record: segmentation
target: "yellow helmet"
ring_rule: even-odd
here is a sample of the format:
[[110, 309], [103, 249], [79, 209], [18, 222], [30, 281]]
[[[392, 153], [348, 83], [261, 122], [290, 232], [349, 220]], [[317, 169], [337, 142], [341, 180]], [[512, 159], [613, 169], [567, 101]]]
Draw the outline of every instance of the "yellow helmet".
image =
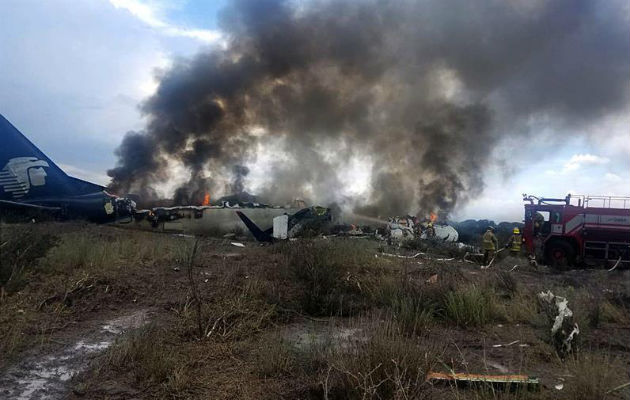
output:
[[520, 231], [518, 227], [516, 227], [513, 229], [513, 233], [516, 234], [520, 234]]

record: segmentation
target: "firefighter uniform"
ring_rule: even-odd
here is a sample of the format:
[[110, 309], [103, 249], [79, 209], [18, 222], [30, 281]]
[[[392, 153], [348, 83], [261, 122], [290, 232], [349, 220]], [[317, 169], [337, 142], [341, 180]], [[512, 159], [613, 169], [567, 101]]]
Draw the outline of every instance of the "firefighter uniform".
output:
[[518, 256], [519, 255], [521, 251], [521, 247], [523, 240], [523, 238], [518, 228], [514, 228], [513, 233], [513, 234], [510, 238], [507, 245], [506, 244], [506, 248], [510, 248], [510, 254], [514, 256]]
[[426, 236], [427, 238], [431, 238], [435, 237], [435, 230], [432, 222], [429, 222], [427, 226], [427, 234]]
[[483, 242], [482, 244], [484, 252], [484, 260], [483, 265], [487, 265], [494, 255], [494, 253], [498, 246], [498, 241], [496, 237], [493, 232], [494, 228], [489, 226], [487, 230], [483, 236]]

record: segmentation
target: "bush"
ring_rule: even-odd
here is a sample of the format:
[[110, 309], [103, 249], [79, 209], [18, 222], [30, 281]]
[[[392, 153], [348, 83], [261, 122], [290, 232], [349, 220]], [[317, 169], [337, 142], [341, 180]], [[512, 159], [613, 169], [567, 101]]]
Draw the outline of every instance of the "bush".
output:
[[130, 332], [116, 341], [105, 354], [105, 360], [108, 366], [116, 370], [130, 371], [137, 381], [146, 382], [158, 383], [166, 381], [174, 373], [177, 362], [176, 354], [172, 353], [166, 345], [166, 332], [163, 330], [154, 326], [140, 328]]
[[344, 315], [353, 315], [365, 308], [365, 299], [362, 295], [360, 284], [351, 278], [373, 263], [374, 258], [356, 244], [349, 242], [304, 241], [287, 248], [287, 266], [291, 274], [300, 286], [301, 290], [299, 301], [301, 309], [308, 314], [317, 316]]
[[489, 288], [482, 288], [475, 285], [468, 285], [460, 288], [454, 291], [447, 293], [445, 299], [445, 317], [461, 327], [474, 326], [482, 326], [498, 318], [498, 310], [496, 307], [495, 296]]
[[33, 271], [38, 264], [38, 260], [46, 255], [49, 249], [56, 245], [58, 241], [57, 237], [44, 231], [38, 227], [30, 225], [12, 226], [3, 225], [0, 230], [0, 286], [9, 293], [11, 293], [21, 289], [26, 283], [25, 277], [28, 272]]
[[500, 271], [495, 274], [495, 287], [504, 295], [509, 298], [513, 298], [517, 294], [519, 286], [518, 282], [510, 272], [504, 271]]
[[437, 316], [440, 304], [435, 299], [443, 296], [443, 291], [439, 296], [432, 285], [423, 287], [417, 284], [398, 279], [385, 278], [378, 281], [372, 290], [371, 294], [373, 303], [378, 306], [385, 307], [404, 332], [410, 335], [414, 335], [433, 324], [435, 316]]
[[430, 303], [424, 303], [421, 298], [415, 298], [408, 296], [401, 296], [393, 301], [391, 305], [391, 309], [396, 320], [400, 325], [402, 330], [412, 335], [416, 334], [428, 327], [433, 323], [436, 312], [435, 306]]

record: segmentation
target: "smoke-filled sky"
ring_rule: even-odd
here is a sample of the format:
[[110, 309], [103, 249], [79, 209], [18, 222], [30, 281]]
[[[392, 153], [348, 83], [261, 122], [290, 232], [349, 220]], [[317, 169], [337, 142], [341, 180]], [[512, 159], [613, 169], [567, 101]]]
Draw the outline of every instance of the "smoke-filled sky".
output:
[[117, 191], [171, 197], [176, 190], [181, 202], [194, 201], [206, 189], [214, 195], [245, 189], [278, 203], [298, 196], [324, 204], [334, 201], [372, 216], [408, 212], [449, 211], [454, 218], [521, 219], [521, 192], [560, 197], [570, 193], [629, 194], [630, 171], [629, 99], [630, 95], [630, 16], [626, 1], [310, 1], [274, 0], [172, 3], [115, 0], [87, 4], [58, 1], [44, 3], [8, 2], [8, 23], [0, 27], [0, 51], [13, 56], [0, 59], [0, 111], [70, 173], [108, 184], [107, 169]]

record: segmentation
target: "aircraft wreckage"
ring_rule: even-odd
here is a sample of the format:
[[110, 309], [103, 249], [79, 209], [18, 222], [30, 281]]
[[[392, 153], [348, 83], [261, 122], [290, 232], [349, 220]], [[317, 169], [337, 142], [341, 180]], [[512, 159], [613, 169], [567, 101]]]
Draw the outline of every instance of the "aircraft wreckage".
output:
[[223, 197], [214, 205], [210, 205], [210, 194], [206, 193], [201, 206], [156, 207], [144, 210], [137, 209], [135, 200], [108, 193], [105, 187], [69, 176], [7, 120], [0, 115], [0, 135], [3, 144], [0, 148], [0, 210], [3, 216], [19, 216], [37, 219], [43, 216], [58, 219], [85, 219], [100, 223], [113, 223], [138, 228], [178, 233], [201, 234], [237, 234], [249, 230], [255, 239], [262, 242], [272, 242], [304, 235], [313, 236], [320, 235], [374, 236], [379, 239], [397, 242], [418, 238], [455, 242], [458, 238], [457, 230], [447, 224], [436, 224], [434, 216], [421, 222], [416, 216], [393, 217], [386, 221], [352, 214], [348, 216], [334, 215], [330, 208], [316, 206], [306, 207], [305, 201], [297, 200], [283, 207], [269, 205], [258, 202], [256, 197], [245, 192]]

